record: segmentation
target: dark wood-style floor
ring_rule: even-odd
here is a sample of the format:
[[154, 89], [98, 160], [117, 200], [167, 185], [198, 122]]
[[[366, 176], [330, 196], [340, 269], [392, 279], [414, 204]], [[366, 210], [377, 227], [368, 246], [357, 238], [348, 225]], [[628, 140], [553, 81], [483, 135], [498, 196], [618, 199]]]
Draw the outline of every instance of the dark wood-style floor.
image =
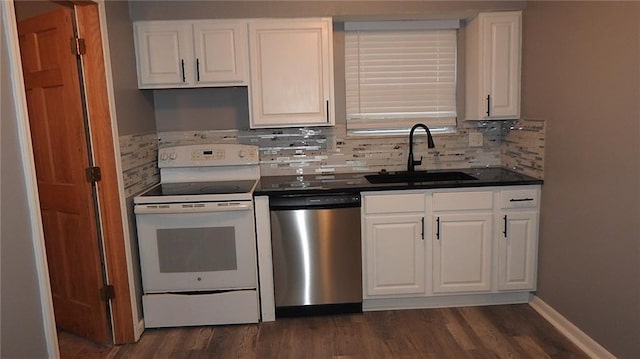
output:
[[526, 304], [514, 305], [372, 312], [361, 314], [298, 318], [280, 318], [274, 322], [246, 325], [214, 326], [159, 329], [147, 329], [138, 343], [111, 347], [101, 347], [63, 332], [59, 333], [61, 358], [274, 358], [588, 358], [585, 354], [570, 342]]

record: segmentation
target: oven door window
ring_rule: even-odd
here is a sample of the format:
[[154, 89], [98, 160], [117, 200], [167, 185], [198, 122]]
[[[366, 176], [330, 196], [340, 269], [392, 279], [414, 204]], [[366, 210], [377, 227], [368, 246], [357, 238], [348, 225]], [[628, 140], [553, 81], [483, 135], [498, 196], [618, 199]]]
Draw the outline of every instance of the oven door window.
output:
[[138, 239], [143, 288], [146, 293], [155, 292], [163, 292], [207, 290], [221, 290], [255, 288], [257, 284], [256, 267], [255, 232], [253, 221], [253, 210], [225, 211], [206, 213], [157, 213], [137, 215]]
[[207, 272], [237, 270], [238, 266], [237, 261], [235, 241], [235, 227], [206, 227], [204, 228], [160, 229], [157, 232], [159, 269], [161, 273]]

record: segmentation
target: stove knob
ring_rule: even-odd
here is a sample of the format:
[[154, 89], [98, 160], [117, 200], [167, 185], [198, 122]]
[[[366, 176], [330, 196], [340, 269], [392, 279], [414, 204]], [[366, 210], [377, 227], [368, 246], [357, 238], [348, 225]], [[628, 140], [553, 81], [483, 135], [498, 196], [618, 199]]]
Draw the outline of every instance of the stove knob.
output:
[[175, 160], [177, 158], [177, 154], [175, 152], [171, 152], [173, 153], [170, 153], [169, 157], [171, 160]]
[[160, 154], [160, 159], [161, 161], [165, 161], [169, 158], [168, 157], [167, 153], [164, 153], [164, 152]]
[[238, 154], [239, 158], [244, 158], [246, 155], [246, 151], [244, 150], [240, 150]]

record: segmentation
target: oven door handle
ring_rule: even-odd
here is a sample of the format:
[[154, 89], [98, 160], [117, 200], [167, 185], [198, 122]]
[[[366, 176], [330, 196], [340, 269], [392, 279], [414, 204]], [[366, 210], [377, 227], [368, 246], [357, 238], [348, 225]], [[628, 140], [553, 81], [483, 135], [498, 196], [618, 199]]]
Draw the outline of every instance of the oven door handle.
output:
[[250, 202], [245, 203], [235, 202], [222, 202], [218, 203], [205, 203], [179, 204], [156, 204], [136, 205], [134, 209], [135, 214], [170, 214], [193, 213], [207, 213], [218, 212], [241, 211], [247, 211], [252, 209], [252, 206]]

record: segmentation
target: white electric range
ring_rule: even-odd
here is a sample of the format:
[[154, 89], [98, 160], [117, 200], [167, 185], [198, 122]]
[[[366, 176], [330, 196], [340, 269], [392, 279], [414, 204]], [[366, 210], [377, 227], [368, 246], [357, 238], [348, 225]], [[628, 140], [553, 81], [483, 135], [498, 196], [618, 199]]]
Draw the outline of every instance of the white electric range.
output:
[[143, 306], [146, 327], [254, 323], [259, 321], [259, 309], [253, 200], [253, 192], [260, 176], [258, 148], [254, 146], [233, 144], [208, 144], [170, 147], [159, 149], [160, 184], [134, 198], [143, 286]]

